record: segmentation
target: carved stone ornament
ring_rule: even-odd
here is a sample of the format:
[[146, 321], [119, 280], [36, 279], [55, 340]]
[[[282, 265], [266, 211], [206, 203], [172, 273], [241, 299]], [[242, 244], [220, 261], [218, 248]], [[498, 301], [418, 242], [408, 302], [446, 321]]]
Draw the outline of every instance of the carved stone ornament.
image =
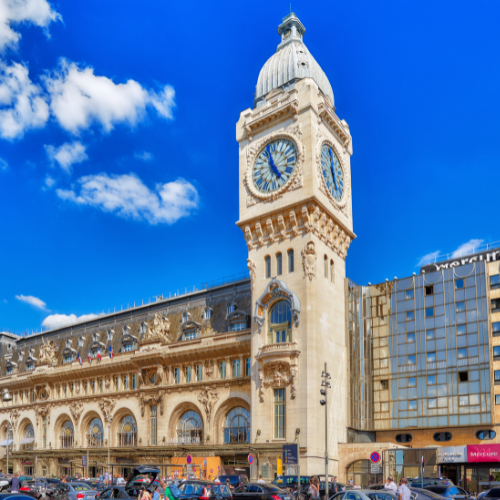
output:
[[[342, 212], [345, 216], [349, 216], [347, 203], [350, 197], [350, 188], [351, 184], [350, 175], [347, 167], [343, 160], [343, 154], [340, 153], [334, 142], [323, 134], [319, 128], [317, 136], [316, 153], [316, 158], [318, 182], [321, 190], [328, 198], [330, 202], [334, 207]], [[336, 156], [338, 160], [343, 173], [344, 181], [344, 190], [343, 195], [340, 201], [335, 199], [327, 188], [325, 179], [323, 173], [323, 168], [321, 164], [321, 157], [323, 144], [330, 147]]]
[[36, 422], [37, 426], [42, 422], [44, 417], [47, 418], [47, 424], [50, 425], [50, 411], [51, 405], [46, 405], [48, 406], [38, 407], [35, 409], [36, 417]]
[[18, 410], [14, 409], [10, 414], [9, 417], [12, 428], [14, 432], [16, 431], [18, 423], [20, 416], [20, 414]]
[[141, 416], [144, 417], [145, 411], [145, 406], [147, 405], [151, 406], [152, 405], [160, 405], [160, 415], [163, 415], [163, 407], [162, 400], [163, 394], [162, 392], [154, 394], [147, 394], [147, 395], [143, 392], [140, 393], [140, 398]]
[[253, 290], [256, 276], [256, 265], [251, 259], [247, 259], [247, 265], [251, 282], [251, 288], [253, 292]]
[[52, 392], [52, 387], [48, 382], [43, 385], [35, 387], [36, 395], [37, 399], [44, 401], [45, 401], [51, 398]]
[[79, 420], [82, 413], [84, 409], [84, 407], [83, 403], [77, 402], [73, 402], [69, 407], [71, 413], [73, 417], [76, 426], [77, 425], [78, 425]]
[[215, 389], [209, 387], [205, 387], [198, 395], [198, 401], [203, 405], [206, 415], [207, 420], [207, 424], [210, 424], [210, 421], [213, 409], [216, 403], [220, 397], [220, 393]]
[[98, 403], [100, 409], [104, 417], [105, 422], [108, 423], [109, 420], [112, 415], [113, 410], [116, 404], [116, 401], [110, 398], [102, 398]]
[[56, 364], [57, 362], [56, 349], [56, 345], [55, 341], [50, 341], [46, 342], [42, 336], [42, 344], [39, 349], [39, 363], [45, 363], [51, 365]]
[[107, 375], [104, 380], [106, 390], [109, 390], [111, 386], [111, 376]]
[[211, 379], [214, 373], [214, 361], [212, 360], [206, 360], [204, 364], [205, 370], [205, 374], [207, 379]]
[[156, 312], [153, 320], [148, 324], [146, 332], [141, 342], [155, 340], [159, 340], [165, 343], [171, 342], [172, 338], [170, 332], [170, 322], [168, 318]]
[[311, 241], [306, 244], [306, 246], [302, 252], [302, 260], [304, 272], [304, 277], [309, 279], [310, 282], [315, 277], [317, 256], [314, 242]]
[[291, 386], [291, 399], [295, 399], [297, 390], [296, 388], [297, 376], [298, 371], [296, 366], [291, 367], [288, 362], [278, 361], [273, 361], [265, 364], [259, 370], [259, 378], [260, 382], [259, 391], [259, 396], [260, 402], [264, 402], [264, 391], [269, 388], [279, 388], [289, 386]]
[[[247, 167], [244, 181], [247, 188], [247, 206], [251, 206], [260, 201], [264, 201], [271, 202], [283, 196], [286, 191], [290, 189], [296, 189], [302, 186], [302, 167], [305, 157], [305, 150], [302, 141], [302, 133], [300, 129], [300, 125], [295, 125], [285, 130], [274, 132], [247, 148]], [[296, 165], [289, 180], [281, 187], [277, 190], [269, 194], [262, 193], [255, 188], [252, 178], [252, 174], [254, 163], [257, 157], [267, 144], [278, 139], [286, 139], [292, 141], [296, 147], [297, 151], [297, 160]]]

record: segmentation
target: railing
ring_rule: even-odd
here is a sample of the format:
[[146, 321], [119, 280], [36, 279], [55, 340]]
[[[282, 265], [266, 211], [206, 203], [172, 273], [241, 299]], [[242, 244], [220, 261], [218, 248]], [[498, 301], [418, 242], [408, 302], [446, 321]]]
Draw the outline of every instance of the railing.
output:
[[117, 432], [118, 442], [118, 446], [123, 447], [128, 447], [137, 446], [137, 433], [135, 432], [119, 432], [118, 434]]
[[74, 442], [74, 436], [62, 436], [60, 437], [61, 443], [61, 448], [73, 448]]
[[475, 356], [477, 357], [474, 357], [458, 359], [458, 367], [467, 366], [479, 364], [479, 357]]
[[276, 351], [290, 350], [295, 348], [297, 343], [293, 342], [282, 342], [284, 343], [280, 343], [265, 345], [260, 348], [260, 350], [261, 354]]
[[100, 448], [104, 446], [104, 443], [103, 434], [87, 434], [87, 447], [90, 448]]

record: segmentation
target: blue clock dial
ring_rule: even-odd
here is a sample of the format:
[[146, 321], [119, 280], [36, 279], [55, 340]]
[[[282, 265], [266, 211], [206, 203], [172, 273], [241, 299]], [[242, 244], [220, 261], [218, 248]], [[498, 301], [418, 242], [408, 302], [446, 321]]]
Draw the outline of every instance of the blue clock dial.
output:
[[297, 162], [297, 150], [295, 144], [291, 141], [287, 139], [278, 139], [267, 144], [259, 153], [255, 161], [252, 172], [253, 183], [256, 189], [261, 193], [266, 194], [274, 192], [286, 184], [291, 177]]
[[322, 171], [326, 186], [333, 198], [337, 201], [341, 201], [344, 191], [344, 178], [342, 168], [336, 155], [332, 148], [328, 145], [324, 144], [321, 150], [321, 161]]

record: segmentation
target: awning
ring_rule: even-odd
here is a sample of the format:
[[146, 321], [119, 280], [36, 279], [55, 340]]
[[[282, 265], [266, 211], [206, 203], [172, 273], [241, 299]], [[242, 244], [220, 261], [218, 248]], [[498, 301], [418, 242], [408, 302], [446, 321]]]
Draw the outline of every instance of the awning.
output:
[[0, 446], [10, 446], [13, 442], [13, 440], [2, 440], [4, 441], [0, 442]]
[[24, 438], [20, 441], [19, 445], [28, 444], [33, 442], [34, 440], [34, 438]]

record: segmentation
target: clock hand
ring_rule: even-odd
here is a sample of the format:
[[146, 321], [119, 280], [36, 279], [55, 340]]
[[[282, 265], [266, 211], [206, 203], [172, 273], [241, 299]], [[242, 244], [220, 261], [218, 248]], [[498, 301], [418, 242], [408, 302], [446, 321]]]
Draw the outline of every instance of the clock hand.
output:
[[272, 155], [270, 151], [270, 147], [268, 144], [266, 147], [267, 152], [268, 152], [270, 164], [273, 171], [279, 179], [281, 177], [281, 173], [280, 172], [275, 165], [274, 162]]
[[333, 178], [336, 191], [338, 188], [336, 180], [336, 175], [334, 167], [333, 155], [330, 147], [329, 150], [331, 161], [331, 169], [333, 174]]

